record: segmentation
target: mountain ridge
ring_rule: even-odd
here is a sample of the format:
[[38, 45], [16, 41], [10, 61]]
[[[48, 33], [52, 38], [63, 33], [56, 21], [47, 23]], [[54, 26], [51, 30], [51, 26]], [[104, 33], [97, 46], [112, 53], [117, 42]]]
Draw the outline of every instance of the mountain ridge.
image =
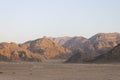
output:
[[[85, 59], [91, 58], [95, 58], [94, 57], [105, 53], [114, 47], [118, 44], [119, 44], [120, 40], [120, 33], [99, 33], [92, 36], [92, 37], [88, 39], [81, 36], [71, 37], [59, 37], [58, 39], [56, 38], [49, 38], [45, 37], [33, 40], [27, 41], [26, 42], [21, 44], [11, 43], [3, 42], [5, 43], [0, 43], [0, 55], [4, 57], [5, 58], [7, 56], [10, 60], [10, 54], [14, 55], [14, 56], [17, 55], [17, 57], [19, 57], [20, 60], [24, 60], [24, 58], [25, 56], [27, 60], [37, 59], [35, 60], [45, 59], [58, 58], [68, 58], [69, 55], [69, 58], [72, 52], [73, 56], [75, 54], [84, 53], [81, 55], [84, 55]], [[17, 54], [21, 54], [21, 56], [18, 56], [19, 55]], [[7, 54], [8, 52], [9, 54]], [[5, 57], [5, 53], [6, 55]], [[2, 46], [3, 45], [5, 46]], [[60, 46], [61, 45], [63, 46]], [[3, 54], [4, 53], [4, 56]]]
[[55, 57], [60, 58], [65, 58], [70, 55], [71, 52], [69, 50], [65, 49], [57, 44], [46, 38], [39, 38], [41, 39], [37, 39], [32, 41], [28, 41], [22, 44], [19, 44], [19, 45], [15, 43], [0, 43], [0, 56], [1, 56], [0, 58], [1, 62], [3, 58], [3, 62], [5, 58], [8, 61], [19, 61], [17, 60], [21, 61], [19, 60], [24, 61], [41, 61], [43, 59], [48, 59], [57, 58]]

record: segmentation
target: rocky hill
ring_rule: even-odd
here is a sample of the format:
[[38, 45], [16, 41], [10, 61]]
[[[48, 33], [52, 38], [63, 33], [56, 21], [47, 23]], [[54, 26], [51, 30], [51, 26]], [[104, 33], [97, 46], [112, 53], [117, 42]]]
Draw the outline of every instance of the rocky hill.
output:
[[96, 57], [96, 58], [88, 62], [90, 62], [103, 63], [109, 63], [116, 62], [120, 62], [120, 44], [119, 44], [116, 46], [111, 50], [106, 53]]
[[0, 43], [0, 60], [3, 61], [41, 61], [43, 59], [51, 59], [56, 58], [56, 59], [60, 58], [58, 59], [68, 58], [71, 54], [72, 53], [68, 50], [55, 43], [50, 40], [46, 38], [43, 38], [39, 39], [31, 41], [26, 42], [22, 44], [18, 45], [15, 43]]
[[89, 39], [89, 43], [92, 44], [93, 48], [94, 47], [96, 53], [101, 53], [99, 54], [105, 53], [110, 50], [110, 49], [114, 47], [118, 44], [119, 44], [120, 40], [120, 33], [100, 33], [95, 35]]
[[59, 58], [68, 58], [66, 57], [70, 56], [71, 51], [67, 49], [66, 49], [59, 45], [55, 43], [49, 39], [45, 38], [40, 38], [42, 39], [32, 40], [34, 41], [29, 41], [21, 45], [20, 46], [20, 47], [28, 50], [34, 54], [38, 54], [42, 55], [43, 60], [44, 59]]
[[78, 52], [69, 58], [66, 62], [69, 63], [120, 63], [120, 44], [119, 44], [113, 48], [109, 51], [104, 54], [99, 55], [93, 58], [93, 56], [91, 59], [91, 56], [85, 53]]
[[85, 53], [91, 52], [89, 53], [94, 53], [98, 54], [98, 53], [100, 54], [105, 52], [108, 51], [119, 43], [120, 43], [120, 33], [99, 33], [97, 34], [96, 34], [90, 38], [88, 39], [80, 36], [76, 37], [64, 37], [52, 38], [48, 38], [51, 40], [56, 43], [60, 44], [61, 45], [65, 48], [70, 49], [72, 52], [73, 50], [73, 53], [77, 51], [78, 50], [80, 50]]
[[47, 39], [49, 39], [58, 44], [62, 46], [63, 45], [69, 40], [73, 37], [69, 37], [65, 36], [66, 37], [59, 37], [54, 38], [52, 37]]
[[68, 58], [67, 62], [81, 62], [88, 61], [93, 59], [97, 56], [102, 55], [100, 54], [104, 54], [110, 50], [118, 44], [119, 44], [120, 40], [120, 33], [99, 33], [93, 36], [89, 39], [87, 39], [89, 40], [84, 43], [85, 44], [81, 44], [85, 46], [83, 47], [79, 46], [79, 48], [74, 51], [75, 55], [74, 53], [73, 55], [69, 60]]
[[94, 59], [97, 55], [93, 53], [89, 53], [81, 52], [81, 50], [79, 50], [75, 52], [70, 58], [65, 61], [67, 63], [82, 63], [90, 61]]
[[66, 41], [66, 43], [64, 43], [63, 47], [64, 47], [73, 51], [73, 52], [79, 49], [80, 50], [85, 52], [85, 53], [89, 52], [94, 53], [100, 53], [100, 54], [105, 52], [108, 51], [119, 43], [120, 43], [120, 33], [99, 33], [95, 35], [88, 39], [87, 39], [83, 37], [76, 37], [69, 39], [71, 40]]
[[[1, 60], [5, 59], [12, 60], [20, 60], [31, 61], [45, 59], [62, 58], [68, 58], [71, 54], [71, 50], [73, 54], [73, 56], [68, 60], [72, 60], [72, 57], [76, 57], [74, 56], [79, 55], [81, 56], [76, 58], [82, 58], [82, 60], [87, 60], [92, 59], [97, 56], [103, 54], [104, 54], [108, 51], [114, 47], [118, 44], [120, 43], [120, 33], [99, 33], [95, 35], [88, 39], [87, 39], [83, 37], [66, 37], [50, 38], [46, 38], [46, 37], [31, 41], [28, 41], [22, 44], [18, 45], [15, 43], [0, 43], [0, 58]], [[63, 46], [60, 46], [61, 44]], [[58, 45], [59, 43], [60, 45]]]
[[65, 48], [69, 49], [73, 51], [75, 51], [80, 48], [80, 49], [84, 49], [85, 48], [85, 44], [88, 40], [86, 38], [82, 37], [74, 37], [72, 38], [67, 41], [66, 42], [63, 46]]
[[42, 60], [34, 55], [36, 54], [31, 54], [31, 52], [25, 49], [21, 48], [15, 43], [9, 43], [3, 42], [5, 43], [0, 43], [0, 61], [40, 61]]

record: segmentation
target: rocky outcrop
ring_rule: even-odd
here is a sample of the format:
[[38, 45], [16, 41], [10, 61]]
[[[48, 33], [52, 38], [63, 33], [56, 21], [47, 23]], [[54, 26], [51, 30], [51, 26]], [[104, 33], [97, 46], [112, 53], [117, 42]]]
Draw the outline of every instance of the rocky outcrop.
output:
[[80, 49], [84, 49], [85, 48], [85, 44], [88, 40], [86, 38], [82, 37], [74, 37], [72, 38], [66, 42], [63, 46], [65, 48], [72, 50], [73, 52], [80, 48]]
[[74, 50], [75, 55], [74, 53], [73, 56], [66, 61], [69, 62], [83, 62], [92, 60], [97, 56], [104, 54], [110, 50], [118, 44], [119, 44], [120, 40], [120, 33], [99, 33], [95, 35], [89, 39], [88, 38], [88, 42], [87, 40], [84, 44], [83, 43], [84, 47], [79, 46], [79, 47], [75, 52]]
[[90, 62], [103, 63], [109, 63], [116, 62], [120, 62], [120, 44], [119, 44], [116, 46], [111, 50], [106, 53], [99, 56], [95, 57], [95, 59], [88, 61]]
[[20, 46], [20, 47], [28, 50], [34, 54], [39, 54], [43, 57], [40, 58], [46, 59], [57, 58], [61, 57], [59, 58], [65, 58], [69, 56], [70, 56], [71, 51], [62, 47], [59, 45], [53, 42], [49, 39], [45, 38], [40, 38], [42, 39], [39, 39], [27, 42], [21, 45]]
[[15, 43], [0, 43], [0, 60], [3, 61], [41, 61], [41, 59], [36, 57], [32, 54], [31, 53], [31, 52], [25, 49], [21, 48]]
[[92, 53], [85, 53], [80, 51], [82, 50], [77, 50], [69, 59], [64, 62], [69, 63], [84, 63], [90, 61], [94, 59], [95, 56], [96, 58], [96, 54]]
[[66, 41], [66, 43], [62, 46], [64, 47], [73, 51], [73, 52], [78, 50], [78, 49], [85, 52], [86, 53], [90, 52], [93, 53], [100, 53], [100, 54], [105, 52], [109, 50], [115, 46], [119, 43], [120, 43], [120, 33], [99, 33], [95, 35], [88, 39], [87, 39], [83, 37], [76, 37], [69, 39], [71, 40]]
[[89, 43], [92, 44], [93, 48], [94, 47], [96, 53], [101, 53], [99, 54], [105, 53], [114, 47], [118, 44], [119, 44], [120, 38], [120, 33], [100, 33], [95, 35], [89, 39]]
[[5, 43], [0, 43], [0, 61], [40, 61], [44, 59], [51, 59], [55, 58], [58, 59], [58, 58], [60, 59], [67, 58], [71, 55], [71, 51], [68, 50], [55, 43], [50, 40], [46, 38], [43, 38], [39, 39], [31, 41], [26, 42], [22, 44], [17, 45], [16, 43], [9, 43], [3, 42]]
[[69, 40], [73, 37], [69, 37], [65, 36], [67, 37], [61, 37], [51, 38], [53, 37], [49, 38], [47, 38], [58, 44], [62, 46]]
[[[31, 61], [44, 59], [63, 58], [68, 58], [71, 54], [71, 52], [76, 55], [71, 56], [74, 57], [77, 55], [80, 55], [80, 57], [78, 57], [83, 59], [81, 60], [87, 60], [92, 59], [96, 56], [103, 54], [104, 54], [115, 46], [119, 43], [120, 43], [120, 33], [99, 33], [95, 35], [88, 39], [87, 39], [83, 37], [72, 37], [74, 38], [69, 37], [51, 38], [46, 38], [46, 37], [31, 41], [28, 41], [22, 44], [18, 45], [15, 43], [0, 43], [0, 59], [3, 60], [3, 59], [10, 60], [20, 60]], [[56, 44], [59, 43], [60, 45]], [[59, 46], [62, 45], [63, 47]], [[69, 48], [70, 50], [68, 50]], [[65, 49], [66, 48], [68, 49]]]
[[64, 37], [52, 38], [48, 38], [54, 42], [59, 44], [63, 46], [63, 47], [68, 49], [72, 51], [73, 53], [77, 51], [78, 50], [80, 50], [85, 53], [90, 53], [103, 54], [107, 51], [108, 51], [119, 43], [120, 43], [120, 33], [99, 33], [95, 35], [88, 39], [80, 36], [76, 37]]

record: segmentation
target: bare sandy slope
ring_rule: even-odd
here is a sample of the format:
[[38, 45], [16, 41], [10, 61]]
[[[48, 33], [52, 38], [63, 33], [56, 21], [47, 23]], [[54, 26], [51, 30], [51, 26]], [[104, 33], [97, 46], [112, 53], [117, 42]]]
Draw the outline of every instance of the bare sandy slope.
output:
[[2, 63], [1, 61], [0, 66], [0, 80], [120, 80], [120, 64], [71, 64], [55, 63], [27, 63], [29, 62], [23, 63]]

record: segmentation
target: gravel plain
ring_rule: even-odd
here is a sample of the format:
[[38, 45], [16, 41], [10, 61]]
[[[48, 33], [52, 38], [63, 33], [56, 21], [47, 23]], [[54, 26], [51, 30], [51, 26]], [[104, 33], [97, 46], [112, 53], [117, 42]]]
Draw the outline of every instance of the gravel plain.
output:
[[0, 80], [120, 80], [120, 64], [75, 64], [71, 63], [71, 64], [66, 63], [68, 64], [62, 63], [44, 63], [28, 62], [19, 62], [11, 63], [1, 62], [0, 65]]

